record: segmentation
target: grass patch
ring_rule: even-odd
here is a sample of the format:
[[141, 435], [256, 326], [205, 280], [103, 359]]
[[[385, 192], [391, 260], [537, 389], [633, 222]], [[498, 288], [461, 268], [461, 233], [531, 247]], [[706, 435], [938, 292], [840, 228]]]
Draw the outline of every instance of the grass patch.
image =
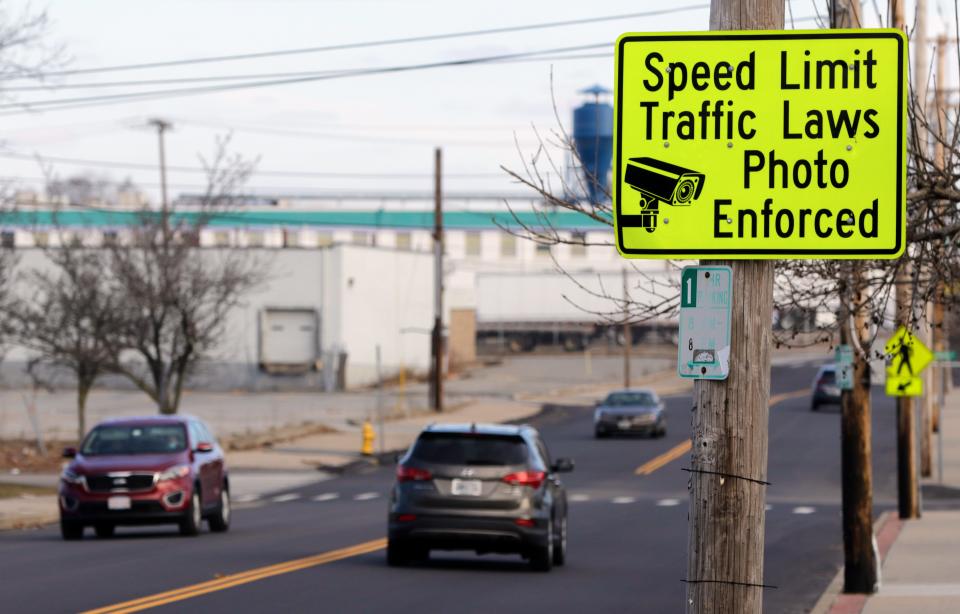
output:
[[51, 487], [5, 483], [0, 482], [0, 499], [18, 497], [25, 495], [49, 495], [56, 494], [58, 489]]

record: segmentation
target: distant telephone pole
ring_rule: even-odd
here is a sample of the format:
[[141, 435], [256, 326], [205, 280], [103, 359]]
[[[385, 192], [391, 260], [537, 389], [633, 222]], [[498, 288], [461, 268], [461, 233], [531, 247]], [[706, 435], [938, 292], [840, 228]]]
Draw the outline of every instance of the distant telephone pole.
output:
[[432, 392], [431, 405], [436, 412], [443, 412], [443, 229], [442, 206], [442, 148], [435, 148], [435, 179], [434, 248], [434, 323], [431, 340], [432, 368]]
[[[905, 395], [896, 398], [897, 412], [897, 462], [898, 514], [901, 519], [914, 519], [920, 517], [919, 496], [919, 484], [917, 475], [916, 438], [916, 427], [913, 398]], [[911, 296], [911, 267], [908, 253], [905, 253], [896, 280], [896, 320], [900, 324], [912, 329]], [[919, 97], [924, 87], [918, 84], [927, 82], [923, 76], [926, 62], [925, 53], [920, 52], [921, 47], [925, 48], [925, 41], [921, 44], [921, 39], [925, 39], [925, 0], [918, 0], [915, 39], [915, 50], [913, 58], [915, 64], [913, 88]], [[903, 0], [894, 0], [892, 7], [892, 27], [903, 30], [905, 26]], [[922, 144], [926, 140], [921, 138]]]
[[159, 149], [159, 160], [161, 184], [161, 206], [163, 210], [167, 209], [169, 204], [168, 202], [166, 172], [165, 151], [165, 147], [164, 136], [166, 131], [172, 129], [172, 124], [165, 120], [158, 118], [153, 118], [148, 121], [148, 125], [155, 127], [158, 133]]
[[[853, 261], [843, 267], [848, 273], [843, 280], [843, 294], [841, 298], [840, 323], [841, 343], [850, 344], [854, 347], [853, 375], [853, 389], [842, 391], [841, 447], [842, 531], [844, 551], [844, 593], [871, 593], [877, 590], [879, 573], [873, 530], [872, 445], [870, 387], [870, 373], [867, 350], [863, 348], [863, 333], [867, 326], [865, 286], [862, 262]], [[859, 0], [833, 0], [830, 9], [831, 28], [862, 28], [862, 21]]]

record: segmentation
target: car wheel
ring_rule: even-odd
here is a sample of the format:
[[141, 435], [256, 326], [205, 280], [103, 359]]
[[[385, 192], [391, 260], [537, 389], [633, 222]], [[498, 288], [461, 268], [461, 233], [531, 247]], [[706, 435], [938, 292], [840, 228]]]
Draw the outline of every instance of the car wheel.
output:
[[410, 550], [407, 546], [396, 541], [397, 540], [388, 539], [386, 551], [387, 564], [393, 567], [406, 566], [411, 560]]
[[96, 524], [94, 528], [95, 528], [95, 533], [98, 538], [108, 538], [113, 536], [115, 532], [115, 525], [107, 523], [101, 524]]
[[555, 534], [555, 541], [552, 559], [553, 564], [557, 566], [561, 566], [565, 564], [567, 545], [567, 520], [565, 515], [559, 521], [557, 530]]
[[60, 522], [61, 535], [64, 540], [72, 541], [81, 539], [83, 536], [84, 526], [76, 521], [61, 519]]
[[202, 515], [200, 495], [198, 488], [194, 488], [188, 508], [185, 513], [179, 524], [179, 530], [181, 535], [186, 536], [197, 536], [200, 530], [202, 521]]
[[554, 553], [554, 535], [552, 522], [552, 518], [548, 523], [546, 544], [542, 546], [535, 546], [531, 554], [530, 563], [533, 570], [543, 572], [549, 572], [552, 568]]
[[600, 439], [605, 438], [608, 436], [607, 432], [603, 430], [598, 428], [599, 429], [595, 429], [595, 438]]
[[225, 484], [221, 491], [220, 503], [215, 514], [209, 518], [208, 524], [212, 532], [225, 532], [229, 529], [231, 516], [231, 506], [229, 492]]
[[811, 403], [811, 411], [815, 411], [814, 412], [818, 411], [819, 407], [819, 403], [815, 401]]

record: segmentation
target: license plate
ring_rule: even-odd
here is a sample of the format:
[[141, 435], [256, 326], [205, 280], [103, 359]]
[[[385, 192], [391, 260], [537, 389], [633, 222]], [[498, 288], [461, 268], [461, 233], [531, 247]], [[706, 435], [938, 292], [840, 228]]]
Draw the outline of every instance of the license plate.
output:
[[129, 510], [131, 507], [131, 499], [127, 496], [113, 496], [108, 498], [107, 503], [108, 510]]
[[619, 429], [629, 429], [631, 426], [631, 421], [629, 420], [623, 419], [625, 420], [620, 420], [617, 424]]
[[482, 484], [480, 480], [472, 480], [452, 479], [451, 493], [455, 495], [474, 496], [480, 496], [482, 492]]

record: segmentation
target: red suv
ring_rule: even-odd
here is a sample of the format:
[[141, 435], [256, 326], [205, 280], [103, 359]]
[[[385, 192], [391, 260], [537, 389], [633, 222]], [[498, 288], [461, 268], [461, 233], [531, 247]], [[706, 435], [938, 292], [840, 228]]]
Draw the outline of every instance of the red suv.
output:
[[61, 475], [59, 494], [60, 521], [62, 537], [68, 540], [81, 539], [85, 526], [93, 526], [98, 537], [110, 537], [117, 525], [176, 523], [182, 535], [197, 535], [205, 517], [212, 531], [221, 532], [228, 530], [230, 519], [229, 481], [222, 451], [206, 426], [195, 418], [184, 416], [151, 416], [104, 421], [93, 428], [84, 439], [79, 450], [71, 448], [64, 449], [64, 457], [72, 459]]

